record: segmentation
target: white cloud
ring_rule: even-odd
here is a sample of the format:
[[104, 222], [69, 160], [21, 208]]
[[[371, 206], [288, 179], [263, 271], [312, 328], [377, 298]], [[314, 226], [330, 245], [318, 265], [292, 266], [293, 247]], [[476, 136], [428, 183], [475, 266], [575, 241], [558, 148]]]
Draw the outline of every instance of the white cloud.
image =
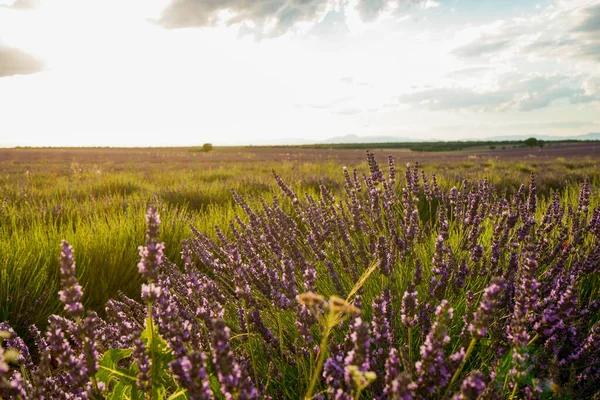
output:
[[591, 93], [595, 88], [596, 81], [583, 80], [559, 74], [532, 74], [526, 75], [519, 73], [513, 72], [497, 76], [496, 89], [488, 90], [477, 90], [467, 87], [443, 87], [417, 91], [399, 96], [398, 100], [403, 103], [433, 111], [446, 110], [459, 110], [495, 112], [504, 111], [512, 109], [520, 111], [530, 111], [548, 107], [555, 101], [564, 100], [572, 104], [581, 104], [600, 101], [600, 93]]
[[432, 0], [426, 0], [421, 6], [423, 9], [436, 8], [442, 5], [440, 4], [442, 3]]
[[[0, 108], [3, 116], [1, 130], [21, 139], [24, 143], [57, 144], [149, 144], [240, 143], [282, 137], [302, 137], [314, 139], [347, 134], [378, 135], [428, 134], [449, 137], [459, 134], [451, 129], [435, 131], [435, 126], [475, 126], [483, 121], [500, 126], [503, 120], [514, 120], [514, 124], [540, 121], [535, 129], [577, 132], [591, 127], [580, 124], [556, 125], [563, 116], [566, 122], [593, 120], [600, 87], [600, 73], [593, 58], [584, 54], [594, 40], [590, 6], [593, 2], [560, 2], [527, 15], [484, 24], [475, 19], [467, 26], [460, 26], [451, 18], [436, 20], [445, 7], [433, 1], [423, 1], [416, 7], [403, 7], [410, 2], [386, 1], [373, 22], [365, 22], [358, 6], [362, 0], [329, 0], [323, 9], [308, 1], [286, 22], [279, 19], [282, 10], [290, 11], [299, 0], [287, 2], [273, 14], [256, 2], [234, 10], [214, 12], [215, 24], [188, 29], [166, 29], [155, 23], [173, 3], [169, 0], [46, 0], [30, 11], [0, 7], [0, 36], [10, 47], [43, 58], [47, 70], [26, 76], [11, 76], [0, 79]], [[555, 44], [556, 53], [533, 49], [546, 41]], [[567, 40], [589, 40], [578, 48]], [[272, 38], [256, 41], [256, 32]], [[245, 25], [250, 35], [239, 34]]]
[[571, 1], [562, 1], [549, 5], [539, 13], [513, 19], [509, 21], [499, 21], [493, 24], [476, 28], [468, 27], [462, 35], [470, 36], [470, 40], [456, 47], [453, 52], [457, 57], [474, 58], [496, 58], [508, 55], [512, 58], [520, 57], [527, 58], [534, 61], [551, 59], [600, 62], [600, 0], [575, 0]]
[[42, 71], [44, 68], [44, 64], [42, 60], [23, 51], [14, 47], [4, 46], [0, 43], [0, 78], [17, 75], [24, 75], [33, 74]]

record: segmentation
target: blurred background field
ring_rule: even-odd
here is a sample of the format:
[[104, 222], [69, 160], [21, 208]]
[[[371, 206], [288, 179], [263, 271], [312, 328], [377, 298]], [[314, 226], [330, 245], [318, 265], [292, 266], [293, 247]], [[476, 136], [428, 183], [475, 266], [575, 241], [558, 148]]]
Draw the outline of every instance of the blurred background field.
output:
[[[141, 280], [136, 266], [138, 261], [137, 246], [143, 243], [145, 227], [144, 214], [149, 203], [157, 204], [162, 220], [162, 236], [168, 257], [178, 264], [182, 240], [191, 236], [190, 225], [212, 236], [217, 224], [227, 235], [229, 222], [240, 211], [233, 201], [232, 189], [254, 205], [261, 197], [268, 201], [274, 196], [283, 196], [271, 174], [273, 169], [299, 194], [316, 194], [321, 180], [335, 195], [342, 195], [343, 180], [342, 166], [368, 172], [364, 148], [331, 148], [291, 147], [216, 147], [213, 151], [203, 152], [201, 148], [139, 148], [125, 149], [91, 148], [52, 149], [34, 148], [0, 149], [0, 321], [8, 320], [19, 331], [24, 332], [29, 324], [43, 326], [48, 315], [61, 312], [61, 305], [56, 295], [59, 283], [58, 260], [60, 239], [67, 239], [76, 250], [77, 270], [84, 288], [86, 307], [101, 311], [106, 301], [119, 291], [138, 299]], [[600, 143], [565, 143], [543, 148], [501, 147], [484, 146], [449, 152], [416, 152], [402, 148], [372, 149], [380, 163], [386, 163], [388, 154], [394, 156], [401, 178], [403, 164], [418, 162], [427, 174], [435, 173], [442, 188], [460, 187], [463, 180], [474, 181], [487, 178], [499, 193], [514, 191], [535, 173], [539, 196], [547, 196], [558, 189], [566, 196], [576, 196], [581, 182], [588, 177], [595, 191], [600, 185]]]

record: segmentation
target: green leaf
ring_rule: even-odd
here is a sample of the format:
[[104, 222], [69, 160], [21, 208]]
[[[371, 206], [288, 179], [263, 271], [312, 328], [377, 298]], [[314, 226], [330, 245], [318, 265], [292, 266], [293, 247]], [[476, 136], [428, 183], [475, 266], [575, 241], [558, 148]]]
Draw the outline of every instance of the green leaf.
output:
[[105, 384], [108, 390], [106, 397], [108, 399], [124, 399], [139, 400], [143, 399], [142, 395], [138, 392], [137, 385], [137, 378], [138, 370], [135, 363], [128, 368], [123, 368], [118, 366], [119, 361], [126, 359], [131, 357], [132, 349], [112, 349], [107, 351], [99, 361], [99, 368], [96, 374], [96, 378]]
[[123, 385], [119, 385], [113, 389], [109, 394], [105, 396], [106, 400], [115, 400], [124, 399], [131, 400], [132, 398], [131, 391], [132, 387], [130, 386]]
[[186, 400], [187, 398], [187, 390], [185, 389], [181, 389], [176, 392], [170, 395], [167, 400]]
[[144, 331], [142, 332], [141, 339], [147, 347], [149, 356], [152, 363], [151, 373], [152, 387], [152, 399], [164, 399], [169, 389], [176, 390], [177, 386], [170, 373], [169, 363], [173, 360], [173, 356], [165, 341], [159, 334], [156, 326], [150, 318], [147, 318]]

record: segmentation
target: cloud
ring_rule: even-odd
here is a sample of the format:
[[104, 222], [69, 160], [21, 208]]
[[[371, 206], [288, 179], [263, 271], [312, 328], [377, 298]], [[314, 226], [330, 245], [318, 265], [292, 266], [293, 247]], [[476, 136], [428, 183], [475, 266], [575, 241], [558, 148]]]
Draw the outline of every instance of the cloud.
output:
[[389, 12], [393, 14], [401, 15], [412, 7], [423, 9], [438, 8], [442, 3], [432, 0], [358, 0], [356, 7], [360, 17], [363, 22], [372, 22], [378, 19], [381, 14]]
[[322, 20], [318, 23], [310, 30], [309, 34], [319, 37], [326, 37], [331, 40], [336, 38], [343, 39], [344, 37], [349, 31], [346, 21], [345, 15], [343, 11], [328, 11], [324, 16]]
[[562, 75], [540, 75], [520, 76], [514, 73], [499, 76], [496, 90], [480, 91], [470, 88], [436, 88], [419, 91], [399, 96], [398, 102], [431, 111], [455, 111], [459, 110], [478, 111], [501, 111], [511, 109], [526, 112], [548, 107], [556, 100], [566, 100], [573, 104], [581, 104], [600, 100], [600, 93], [590, 93], [588, 87], [595, 84]]
[[[317, 25], [324, 23], [319, 29], [327, 30], [334, 29], [345, 30], [345, 12], [351, 6], [351, 2], [346, 0], [192, 0], [172, 0], [170, 4], [165, 8], [157, 23], [168, 29], [214, 26], [221, 23], [227, 25], [240, 24], [244, 32], [250, 32], [259, 37], [279, 37], [303, 23]], [[432, 0], [358, 0], [355, 7], [362, 21], [367, 22], [375, 21], [384, 11], [397, 12], [413, 6], [419, 6], [423, 9], [439, 7], [440, 3]]]
[[361, 86], [370, 86], [369, 82], [364, 81], [360, 81], [355, 78], [351, 76], [347, 76], [339, 78], [339, 81], [343, 83], [348, 85]]
[[336, 114], [341, 115], [355, 115], [361, 113], [362, 111], [360, 108], [356, 107], [348, 107], [335, 112]]
[[441, 131], [463, 131], [466, 129], [482, 131], [483, 130], [499, 130], [499, 129], [507, 131], [524, 130], [530, 131], [534, 129], [549, 129], [553, 130], [574, 129], [578, 129], [596, 126], [597, 125], [594, 121], [572, 120], [568, 121], [554, 120], [549, 121], [527, 121], [514, 123], [508, 122], [509, 123], [501, 122], [497, 123], [491, 122], [467, 123], [460, 124], [440, 125], [434, 126], [434, 130]]
[[367, 22], [371, 22], [377, 19], [380, 13], [384, 11], [388, 5], [388, 1], [384, 0], [359, 0], [356, 8], [359, 13], [362, 21]]
[[512, 38], [489, 36], [484, 36], [466, 45], [456, 48], [451, 52], [455, 55], [462, 58], [472, 58], [484, 56], [497, 53], [512, 46]]
[[41, 71], [45, 68], [43, 62], [37, 58], [19, 49], [0, 45], [0, 78], [9, 76], [18, 75], [33, 74]]
[[400, 103], [412, 105], [418, 108], [422, 108], [431, 111], [449, 110], [472, 109], [485, 110], [498, 108], [502, 104], [506, 103], [512, 100], [512, 95], [508, 92], [495, 91], [485, 92], [479, 92], [466, 88], [435, 88], [399, 96], [398, 99]]
[[471, 67], [467, 67], [455, 70], [448, 72], [445, 76], [452, 79], [459, 78], [471, 77], [479, 75], [484, 72], [490, 71], [493, 68], [490, 66], [473, 66]]
[[586, 8], [584, 11], [585, 16], [581, 22], [571, 31], [571, 38], [578, 40], [579, 44], [575, 46], [574, 51], [575, 56], [598, 62], [600, 63], [600, 3], [598, 5]]
[[593, 121], [588, 121], [574, 120], [572, 121], [558, 121], [538, 122], [524, 123], [512, 124], [508, 124], [508, 126], [520, 129], [530, 129], [534, 128], [543, 129], [569, 129], [582, 128], [596, 125]]
[[584, 20], [573, 30], [574, 32], [593, 33], [600, 33], [600, 4], [590, 7], [585, 10], [586, 16]]
[[41, 0], [16, 0], [10, 5], [0, 5], [0, 7], [7, 8], [18, 9], [22, 9], [24, 10], [29, 9], [33, 9], [37, 8], [40, 4]]
[[173, 0], [163, 12], [158, 22], [162, 26], [169, 29], [213, 26], [219, 23], [230, 25], [239, 23], [258, 34], [266, 36], [279, 36], [285, 33], [299, 23], [304, 22], [316, 22], [324, 15], [328, 8], [328, 2], [320, 0], [273, 0], [269, 1], [257, 0]]
[[441, 3], [433, 0], [425, 0], [421, 7], [425, 9], [434, 8], [441, 6]]
[[473, 58], [498, 56], [508, 52], [513, 52], [515, 56], [533, 57], [537, 59], [564, 59], [585, 60], [595, 62], [600, 62], [600, 4], [591, 5], [587, 2], [578, 2], [574, 0], [570, 2], [559, 2], [548, 7], [537, 15], [533, 15], [526, 18], [517, 18], [506, 23], [499, 24], [485, 34], [481, 34], [471, 41], [456, 48], [451, 53], [458, 57], [466, 59]]
[[563, 59], [565, 58], [585, 60], [600, 63], [600, 4], [593, 6], [579, 9], [567, 16], [567, 18], [580, 18], [570, 22], [574, 25], [571, 29], [557, 32], [550, 30], [543, 32], [526, 46], [522, 50], [523, 54], [533, 55], [539, 58], [546, 58], [553, 57]]

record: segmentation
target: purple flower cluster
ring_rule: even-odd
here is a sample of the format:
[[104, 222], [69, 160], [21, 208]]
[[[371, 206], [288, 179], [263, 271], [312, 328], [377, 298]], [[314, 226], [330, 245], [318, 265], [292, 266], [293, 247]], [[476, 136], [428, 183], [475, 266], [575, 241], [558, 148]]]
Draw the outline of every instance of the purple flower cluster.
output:
[[324, 398], [425, 399], [536, 398], [592, 398], [600, 389], [600, 300], [597, 288], [600, 257], [600, 209], [590, 181], [584, 182], [577, 200], [557, 193], [550, 198], [539, 197], [534, 177], [510, 196], [500, 195], [490, 181], [462, 182], [447, 191], [435, 175], [428, 175], [420, 165], [407, 165], [404, 176], [398, 176], [394, 160], [390, 156], [386, 175], [371, 152], [367, 152], [368, 174], [344, 169], [342, 197], [320, 183], [318, 191], [301, 199], [274, 171], [273, 175], [284, 196], [251, 204], [234, 192], [238, 213], [227, 230], [216, 229], [216, 240], [198, 231], [182, 245], [181, 268], [164, 256], [164, 245], [159, 242], [160, 218], [155, 207], [148, 208], [146, 242], [140, 249], [139, 271], [144, 280], [140, 301], [121, 295], [107, 303], [103, 318], [84, 309], [82, 286], [77, 282], [73, 249], [63, 241], [60, 257], [62, 316], [50, 315], [45, 332], [32, 327], [29, 341], [22, 341], [6, 322], [0, 325], [0, 397], [10, 399], [73, 398], [90, 399], [113, 398], [125, 392], [146, 397], [181, 394], [191, 399]]
[[75, 275], [75, 264], [73, 250], [69, 243], [63, 240], [61, 244], [60, 265], [61, 286], [63, 289], [58, 292], [61, 302], [63, 302], [66, 314], [74, 318], [78, 318], [83, 315], [84, 309], [81, 300], [83, 296], [83, 291], [81, 285], [79, 284]]

